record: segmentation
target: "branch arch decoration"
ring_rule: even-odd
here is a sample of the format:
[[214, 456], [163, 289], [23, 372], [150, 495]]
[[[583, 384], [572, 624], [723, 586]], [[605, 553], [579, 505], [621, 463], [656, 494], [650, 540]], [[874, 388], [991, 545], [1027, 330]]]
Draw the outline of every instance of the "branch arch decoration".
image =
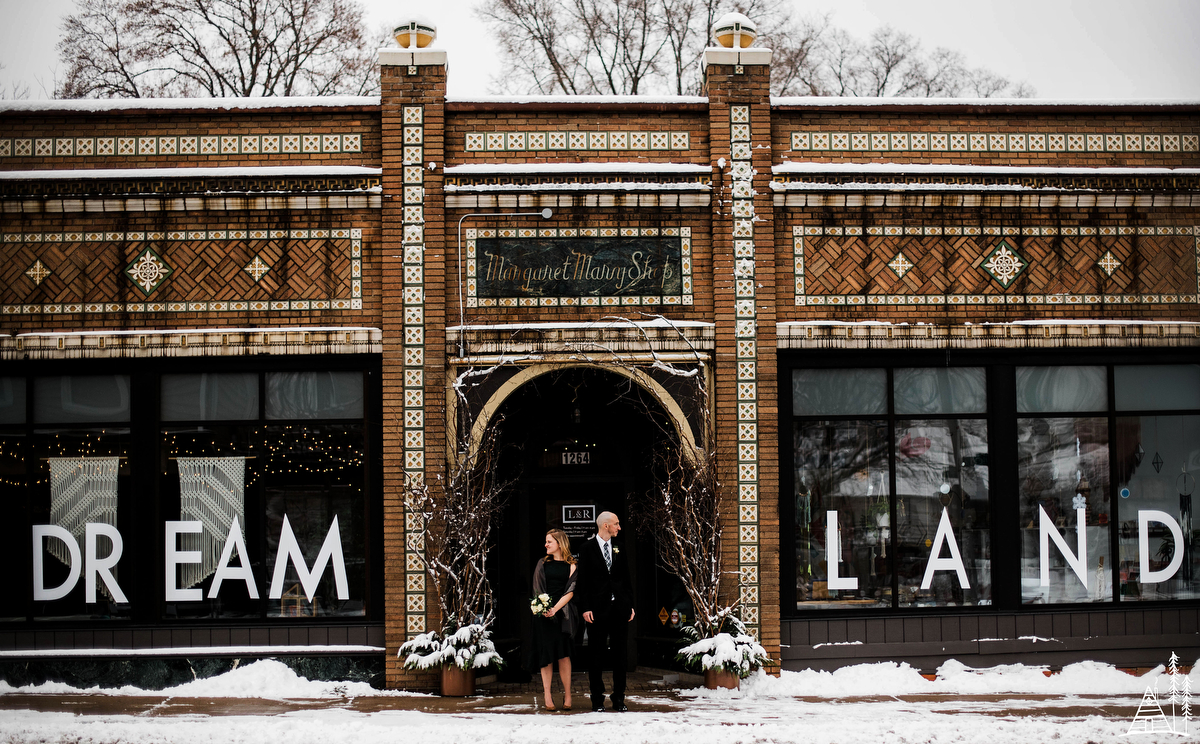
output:
[[631, 381], [650, 394], [659, 404], [667, 415], [681, 443], [683, 451], [688, 460], [694, 460], [703, 442], [697, 442], [696, 435], [681, 406], [664, 386], [639, 368], [623, 365], [610, 365], [599, 362], [545, 362], [523, 367], [519, 372], [504, 382], [486, 401], [472, 425], [469, 442], [476, 443], [481, 441], [494, 415], [508, 398], [526, 383], [550, 373], [575, 368], [593, 369], [618, 375]]

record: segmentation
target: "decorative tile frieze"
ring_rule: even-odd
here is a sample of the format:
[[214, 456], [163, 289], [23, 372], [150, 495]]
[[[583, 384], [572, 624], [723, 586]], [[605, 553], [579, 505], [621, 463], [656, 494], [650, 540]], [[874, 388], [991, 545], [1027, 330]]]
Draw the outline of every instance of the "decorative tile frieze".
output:
[[[1148, 304], [1200, 304], [1200, 226], [1110, 226], [896, 225], [793, 226], [794, 297], [796, 305], [845, 307], [930, 306]], [[1141, 240], [1160, 240], [1170, 260], [1142, 268], [1135, 281], [1151, 291], [1128, 292], [1135, 279], [1129, 270], [1134, 235]], [[943, 287], [936, 291], [909, 291], [908, 279], [925, 286], [937, 286], [944, 262], [958, 259], [965, 268], [954, 277], [960, 284], [975, 281], [975, 293]], [[846, 283], [879, 287], [878, 292], [845, 293]], [[832, 285], [823, 272], [833, 266], [838, 280]], [[1063, 284], [1076, 290], [1052, 291]], [[988, 282], [995, 283], [997, 292], [985, 289]]]
[[[99, 301], [12, 302], [0, 306], [0, 315], [190, 312], [222, 313], [231, 312], [283, 312], [321, 310], [362, 310], [362, 288], [361, 279], [362, 271], [362, 232], [360, 228], [268, 230], [226, 229], [111, 232], [76, 231], [56, 232], [0, 233], [0, 255], [11, 256], [30, 251], [40, 254], [26, 271], [12, 270], [12, 278], [25, 273], [38, 288], [57, 271], [53, 256], [61, 263], [68, 244], [99, 243], [154, 244], [141, 246], [133, 260], [123, 267], [114, 267], [146, 296], [146, 301], [103, 300]], [[190, 280], [188, 271], [171, 257], [188, 246], [172, 247], [172, 243], [234, 242], [243, 243], [250, 240], [345, 240], [351, 278], [346, 297], [280, 300], [223, 299], [179, 300], [149, 300], [167, 281]], [[258, 283], [271, 267], [256, 254], [242, 269]], [[1, 273], [0, 286], [13, 286], [13, 281]], [[56, 245], [54, 252], [44, 253], [39, 245]]]
[[946, 151], [1026, 153], [1031, 152], [1157, 152], [1165, 153], [1200, 151], [1200, 134], [1122, 133], [1079, 134], [1075, 133], [976, 133], [934, 132], [882, 133], [849, 133], [797, 131], [791, 134], [791, 151], [941, 152]]
[[470, 132], [466, 134], [465, 149], [470, 152], [586, 150], [595, 151], [684, 151], [690, 148], [690, 132], [638, 132], [632, 131], [600, 132]]
[[345, 134], [306, 135], [294, 134], [194, 136], [145, 136], [112, 138], [96, 137], [0, 138], [0, 157], [114, 157], [195, 155], [199, 141], [199, 155], [280, 153], [280, 139], [284, 142], [283, 152], [327, 153], [357, 153], [362, 151], [362, 135], [358, 133]]

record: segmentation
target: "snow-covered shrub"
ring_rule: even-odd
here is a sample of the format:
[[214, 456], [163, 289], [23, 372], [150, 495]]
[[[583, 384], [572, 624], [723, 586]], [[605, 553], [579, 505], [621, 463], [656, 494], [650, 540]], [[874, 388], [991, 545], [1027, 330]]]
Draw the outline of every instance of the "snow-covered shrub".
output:
[[680, 650], [676, 656], [688, 669], [701, 672], [711, 670], [729, 672], [742, 679], [772, 662], [764, 648], [747, 632], [743, 623], [733, 615], [727, 615], [718, 633], [701, 638], [701, 628], [694, 625], [685, 628], [684, 633], [693, 642]]
[[503, 665], [503, 659], [496, 651], [490, 637], [490, 631], [477, 623], [459, 628], [456, 632], [444, 635], [435, 631], [419, 635], [402, 645], [397, 656], [404, 658], [404, 668], [409, 669], [430, 669], [448, 666], [455, 666], [462, 670], [483, 668], [493, 664], [499, 667]]

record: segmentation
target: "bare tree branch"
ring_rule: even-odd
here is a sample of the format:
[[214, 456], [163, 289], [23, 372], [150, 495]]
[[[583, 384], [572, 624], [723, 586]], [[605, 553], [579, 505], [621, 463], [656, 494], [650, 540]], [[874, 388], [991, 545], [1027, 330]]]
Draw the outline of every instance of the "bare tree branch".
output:
[[358, 0], [77, 0], [77, 12], [66, 18], [58, 51], [68, 71], [56, 91], [58, 97], [243, 96], [362, 94], [378, 91], [378, 70], [374, 55], [379, 41], [365, 32], [362, 7]]

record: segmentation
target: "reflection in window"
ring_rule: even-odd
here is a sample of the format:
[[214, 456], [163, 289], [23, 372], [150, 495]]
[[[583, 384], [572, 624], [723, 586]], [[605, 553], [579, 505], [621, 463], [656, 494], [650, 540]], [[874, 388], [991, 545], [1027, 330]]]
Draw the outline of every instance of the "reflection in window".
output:
[[1114, 381], [1116, 410], [1122, 411], [1200, 409], [1200, 365], [1135, 365], [1131, 366], [1115, 366], [1114, 371]]
[[[1200, 563], [1196, 551], [1198, 533], [1193, 515], [1197, 478], [1200, 473], [1200, 415], [1118, 417], [1114, 452], [1117, 472], [1121, 600], [1149, 600], [1192, 599], [1200, 597]], [[1146, 534], [1142, 536], [1139, 512], [1161, 511], [1175, 524], [1159, 518], [1146, 522]], [[1147, 565], [1142, 566], [1141, 543], [1145, 540]]]
[[1018, 367], [1016, 371], [1017, 409], [1020, 413], [1084, 412], [1103, 411], [1107, 409], [1107, 383], [1106, 368], [1102, 366], [1046, 366], [1042, 367]]
[[[813, 421], [796, 423], [794, 431], [795, 464], [796, 600], [797, 609], [830, 609], [867, 606], [891, 607], [890, 506], [888, 475], [887, 423], [883, 421]], [[828, 543], [829, 511], [837, 511], [839, 551], [834, 552]], [[841, 580], [856, 579], [857, 587], [841, 589], [830, 588], [831, 573]]]
[[[926, 420], [922, 421], [897, 421], [896, 429], [897, 568], [900, 606], [953, 606], [991, 604], [987, 425], [985, 420]], [[945, 563], [930, 574], [928, 586], [925, 581], [930, 558], [950, 558], [955, 554], [949, 543], [935, 543], [943, 511], [949, 520], [954, 543], [967, 578], [967, 586], [963, 586], [957, 570], [943, 570]], [[936, 546], [939, 555], [931, 555]]]
[[271, 419], [322, 419], [363, 418], [363, 376], [361, 371], [348, 372], [296, 372], [268, 373], [266, 377], [266, 418]]
[[975, 414], [987, 413], [986, 376], [983, 368], [898, 368], [893, 371], [895, 412], [902, 415]]
[[[1112, 598], [1108, 500], [1109, 471], [1108, 423], [1106, 418], [1018, 418], [1018, 477], [1022, 534], [1022, 603], [1063, 603], [1104, 601]], [[1077, 530], [1080, 509], [1085, 519], [1086, 566], [1081, 563]], [[1045, 575], [1049, 585], [1042, 585], [1043, 569], [1041, 546], [1044, 541], [1047, 547]], [[1056, 541], [1050, 533], [1051, 529], [1060, 537]], [[1042, 529], [1047, 529], [1046, 539], [1042, 538]]]
[[24, 424], [26, 419], [26, 382], [24, 378], [16, 377], [0, 377], [0, 424]]
[[886, 414], [887, 408], [886, 372], [882, 369], [806, 369], [793, 371], [793, 414], [798, 415], [824, 415], [829, 416]]
[[67, 376], [36, 378], [35, 383], [34, 418], [37, 423], [125, 422], [130, 421], [130, 384], [128, 375], [91, 375], [87, 376]]
[[257, 419], [259, 414], [258, 373], [200, 373], [196, 374], [168, 374], [162, 376], [162, 420], [167, 421], [209, 421]]

